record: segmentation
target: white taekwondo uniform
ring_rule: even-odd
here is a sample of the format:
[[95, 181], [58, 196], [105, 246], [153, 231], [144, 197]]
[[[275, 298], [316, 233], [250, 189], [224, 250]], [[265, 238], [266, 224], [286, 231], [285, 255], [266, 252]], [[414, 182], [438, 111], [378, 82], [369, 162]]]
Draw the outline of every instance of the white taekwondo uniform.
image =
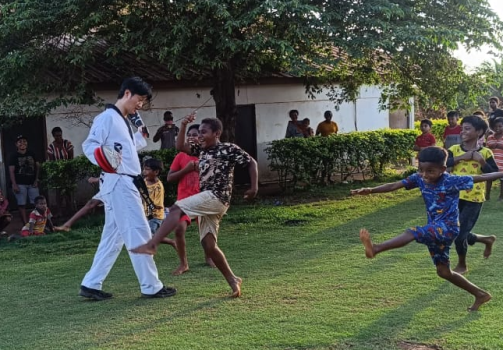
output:
[[122, 151], [122, 160], [116, 174], [105, 173], [103, 181], [100, 185], [99, 198], [105, 205], [105, 222], [100, 243], [97, 249], [92, 266], [82, 281], [82, 285], [86, 287], [101, 290], [103, 282], [107, 276], [121, 251], [124, 243], [128, 251], [135, 272], [140, 284], [141, 294], [155, 294], [163, 287], [163, 283], [159, 280], [157, 268], [152, 255], [142, 254], [133, 254], [128, 250], [146, 244], [151, 237], [147, 219], [145, 215], [140, 194], [133, 182], [132, 176], [141, 175], [141, 167], [137, 151], [147, 145], [140, 132], [132, 133], [129, 123], [124, 118], [115, 108], [108, 108], [94, 119], [89, 135], [82, 145], [85, 155], [92, 163], [97, 164], [93, 154], [96, 147], [105, 146], [112, 148], [120, 144]]

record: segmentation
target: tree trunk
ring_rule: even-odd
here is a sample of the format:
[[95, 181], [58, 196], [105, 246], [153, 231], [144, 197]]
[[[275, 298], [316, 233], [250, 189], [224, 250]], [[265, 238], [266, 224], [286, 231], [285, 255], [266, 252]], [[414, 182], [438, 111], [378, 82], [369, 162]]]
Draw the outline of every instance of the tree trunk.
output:
[[237, 113], [235, 94], [235, 89], [234, 70], [231, 62], [229, 62], [223, 67], [215, 69], [214, 73], [215, 83], [213, 91], [213, 96], [216, 107], [216, 115], [223, 125], [223, 131], [220, 139], [224, 142], [235, 142], [235, 128]]

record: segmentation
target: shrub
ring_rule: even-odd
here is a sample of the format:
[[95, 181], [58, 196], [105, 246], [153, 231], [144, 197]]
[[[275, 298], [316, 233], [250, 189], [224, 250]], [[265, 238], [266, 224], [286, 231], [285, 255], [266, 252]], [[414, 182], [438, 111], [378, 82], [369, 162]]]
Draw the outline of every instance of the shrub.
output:
[[378, 177], [384, 174], [386, 167], [393, 163], [407, 162], [413, 155], [412, 147], [418, 134], [417, 130], [380, 130], [378, 131], [356, 132], [325, 137], [299, 138], [292, 138], [273, 141], [265, 150], [268, 156], [270, 170], [278, 172], [279, 184], [284, 190], [295, 187], [300, 183], [307, 185], [317, 182], [322, 182], [337, 174], [341, 180], [346, 180], [351, 174], [362, 173], [364, 177], [369, 176]]

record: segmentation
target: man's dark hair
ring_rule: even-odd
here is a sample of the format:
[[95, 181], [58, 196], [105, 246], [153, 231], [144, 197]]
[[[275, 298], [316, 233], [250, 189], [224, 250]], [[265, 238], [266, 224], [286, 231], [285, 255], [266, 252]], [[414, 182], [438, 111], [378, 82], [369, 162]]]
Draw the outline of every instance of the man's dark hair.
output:
[[152, 88], [149, 84], [144, 81], [139, 77], [132, 77], [124, 80], [121, 86], [118, 94], [118, 98], [121, 99], [124, 95], [126, 90], [128, 90], [134, 95], [146, 96], [148, 101], [150, 101], [152, 97]]
[[440, 166], [445, 166], [448, 156], [448, 152], [443, 148], [435, 146], [431, 146], [425, 148], [419, 152], [418, 157], [418, 162], [427, 162], [436, 164]]
[[166, 121], [171, 121], [173, 120], [173, 116], [171, 111], [167, 111], [164, 113], [163, 120]]
[[59, 127], [54, 127], [51, 132], [54, 137], [54, 134], [60, 132], [58, 133], [62, 133], [62, 129]]
[[197, 124], [194, 124], [190, 125], [187, 131], [187, 135], [192, 129], [196, 129], [199, 133], [199, 126], [201, 125]]
[[328, 110], [324, 112], [324, 116], [325, 118], [329, 117], [333, 117], [333, 115], [331, 111]]
[[147, 167], [153, 170], [154, 171], [162, 171], [163, 167], [163, 165], [162, 161], [154, 158], [150, 158], [144, 161], [144, 167]]
[[458, 118], [460, 117], [460, 113], [457, 111], [449, 111], [447, 114], [447, 118], [455, 117]]
[[223, 126], [220, 120], [216, 118], [206, 118], [201, 121], [201, 124], [207, 124], [213, 132], [222, 131], [223, 127]]
[[299, 114], [298, 110], [294, 109], [293, 109], [289, 111], [289, 116], [290, 116], [294, 113], [296, 113], [298, 116]]
[[488, 124], [487, 123], [484, 119], [477, 115], [470, 115], [472, 116], [468, 116], [464, 117], [461, 121], [461, 124], [467, 123], [472, 125], [475, 129], [477, 131], [483, 130], [482, 131], [484, 132], [481, 134], [485, 134], [488, 128]]
[[422, 121], [421, 119], [420, 125], [426, 124], [430, 126], [431, 127], [432, 127], [432, 123], [433, 124], [431, 120], [427, 119], [423, 119]]
[[47, 199], [44, 196], [40, 195], [38, 197], [37, 195], [34, 199], [34, 203], [36, 204], [41, 201], [43, 200], [44, 201]]

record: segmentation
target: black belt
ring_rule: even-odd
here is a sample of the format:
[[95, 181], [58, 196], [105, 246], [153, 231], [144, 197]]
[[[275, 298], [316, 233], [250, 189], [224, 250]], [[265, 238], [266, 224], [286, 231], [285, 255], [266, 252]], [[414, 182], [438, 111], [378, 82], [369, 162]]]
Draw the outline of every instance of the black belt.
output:
[[143, 177], [140, 175], [136, 175], [124, 174], [118, 173], [118, 175], [123, 175], [131, 177], [133, 180], [133, 184], [135, 185], [139, 192], [142, 198], [145, 202], [147, 207], [147, 215], [148, 219], [154, 218], [153, 217], [153, 212], [156, 207], [150, 197], [148, 191], [148, 189], [145, 182]]

